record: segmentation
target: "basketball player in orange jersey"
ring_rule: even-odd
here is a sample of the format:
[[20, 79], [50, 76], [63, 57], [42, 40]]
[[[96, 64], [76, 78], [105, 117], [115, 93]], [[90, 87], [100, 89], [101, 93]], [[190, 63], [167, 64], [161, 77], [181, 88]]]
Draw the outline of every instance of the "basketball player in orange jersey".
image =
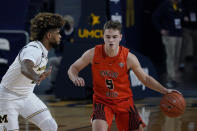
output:
[[75, 62], [69, 67], [68, 73], [69, 77], [73, 83], [77, 86], [85, 86], [85, 80], [77, 74], [89, 64], [92, 64], [93, 86], [94, 93], [93, 98], [93, 104], [92, 127], [92, 131], [110, 131], [110, 129], [114, 115], [115, 115], [115, 120], [119, 131], [143, 131], [143, 127], [146, 127], [139, 115], [134, 105], [132, 92], [130, 88], [129, 71], [131, 68], [135, 74], [142, 83], [149, 88], [159, 92], [163, 94], [169, 93], [175, 90], [167, 89], [158, 82], [153, 78], [145, 73], [141, 67], [139, 62], [135, 55], [129, 52], [129, 49], [119, 45], [122, 38], [121, 30], [122, 26], [119, 22], [115, 21], [108, 21], [104, 26], [104, 45], [98, 45], [93, 48], [88, 50]]

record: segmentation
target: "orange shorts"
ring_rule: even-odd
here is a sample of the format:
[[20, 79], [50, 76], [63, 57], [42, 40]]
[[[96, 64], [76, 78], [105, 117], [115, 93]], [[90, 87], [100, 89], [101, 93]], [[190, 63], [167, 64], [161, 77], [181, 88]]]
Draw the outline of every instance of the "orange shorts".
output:
[[102, 98], [99, 98], [94, 96], [93, 101], [93, 108], [92, 121], [96, 119], [100, 119], [108, 121], [107, 122], [109, 127], [108, 131], [110, 131], [111, 126], [114, 115], [115, 115], [115, 119], [117, 127], [119, 131], [130, 131], [135, 130], [139, 128], [139, 127], [141, 123], [144, 128], [146, 126], [139, 115], [139, 114], [133, 102], [133, 98], [132, 97], [124, 99], [125, 100], [111, 100], [105, 101], [107, 100], [102, 100]]

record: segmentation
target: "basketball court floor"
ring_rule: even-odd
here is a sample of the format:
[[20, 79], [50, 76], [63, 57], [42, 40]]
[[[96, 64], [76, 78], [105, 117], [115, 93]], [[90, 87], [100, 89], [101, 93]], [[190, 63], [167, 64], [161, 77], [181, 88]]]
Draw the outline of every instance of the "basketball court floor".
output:
[[[186, 98], [187, 106], [185, 113], [181, 116], [176, 118], [171, 118], [167, 117], [161, 113], [159, 106], [159, 102], [161, 98], [147, 98], [149, 99], [139, 100], [135, 101], [137, 107], [139, 112], [140, 112], [142, 118], [148, 126], [145, 129], [145, 131], [197, 131], [197, 99], [195, 98]], [[58, 124], [59, 128], [58, 131], [91, 131], [91, 127], [90, 118], [92, 112], [92, 108], [91, 101], [86, 100], [82, 100], [80, 101], [63, 101], [52, 103], [47, 103], [48, 106], [52, 114], [56, 120]], [[20, 123], [20, 131], [39, 131], [39, 129], [29, 122], [24, 121], [24, 120], [25, 119], [21, 118], [19, 119]], [[116, 127], [115, 122], [113, 122], [111, 131], [118, 131]], [[40, 96], [42, 100], [46, 99], [49, 99], [48, 96]]]
[[[183, 93], [187, 104], [186, 110], [184, 114], [179, 117], [175, 118], [171, 118], [167, 117], [160, 112], [159, 104], [161, 97], [148, 98], [140, 100], [135, 100], [135, 103], [140, 113], [142, 118], [147, 125], [144, 131], [197, 131], [197, 70], [194, 69], [192, 64], [190, 62], [186, 68], [183, 72], [179, 74], [179, 83], [176, 89]], [[51, 102], [55, 99], [54, 96], [40, 95], [39, 97], [44, 101], [49, 108], [53, 116], [56, 120], [58, 124], [58, 131], [91, 131], [91, 127], [90, 118], [92, 111], [92, 104], [91, 100], [68, 100], [55, 102]], [[19, 117], [20, 127], [20, 131], [39, 131], [39, 129], [29, 122], [26, 122], [23, 118]], [[114, 120], [112, 126], [112, 131], [118, 131], [116, 127]]]

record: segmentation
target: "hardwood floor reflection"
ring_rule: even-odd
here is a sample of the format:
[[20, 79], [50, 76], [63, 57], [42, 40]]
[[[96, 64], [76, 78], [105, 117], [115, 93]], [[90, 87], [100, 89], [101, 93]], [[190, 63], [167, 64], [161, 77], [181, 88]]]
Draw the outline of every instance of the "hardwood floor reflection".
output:
[[[197, 99], [191, 98], [186, 98], [187, 106], [185, 113], [181, 116], [176, 118], [172, 118], [166, 117], [160, 112], [159, 105], [160, 98], [150, 98], [145, 100], [135, 101], [135, 102], [139, 112], [140, 112], [141, 116], [145, 122], [148, 126], [145, 129], [145, 131], [197, 131]], [[91, 127], [90, 118], [92, 111], [92, 106], [90, 101], [83, 100], [81, 101], [62, 101], [53, 103], [51, 102], [47, 103], [48, 106], [52, 114], [56, 120], [59, 126], [58, 131], [91, 131]], [[20, 117], [19, 121], [20, 123], [20, 131], [39, 131], [39, 129], [32, 124], [28, 122], [25, 122], [23, 118]], [[111, 131], [118, 131], [116, 127], [115, 122], [113, 122]]]

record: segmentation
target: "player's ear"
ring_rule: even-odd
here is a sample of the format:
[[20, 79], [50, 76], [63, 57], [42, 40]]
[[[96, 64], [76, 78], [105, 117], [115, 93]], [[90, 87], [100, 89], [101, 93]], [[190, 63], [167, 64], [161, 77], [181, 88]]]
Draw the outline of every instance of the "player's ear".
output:
[[50, 31], [46, 33], [47, 38], [51, 38], [52, 35]]
[[45, 36], [48, 38], [52, 38], [52, 33], [54, 32], [51, 31], [47, 31], [49, 32], [46, 32]]
[[122, 34], [120, 34], [120, 42], [122, 39]]

